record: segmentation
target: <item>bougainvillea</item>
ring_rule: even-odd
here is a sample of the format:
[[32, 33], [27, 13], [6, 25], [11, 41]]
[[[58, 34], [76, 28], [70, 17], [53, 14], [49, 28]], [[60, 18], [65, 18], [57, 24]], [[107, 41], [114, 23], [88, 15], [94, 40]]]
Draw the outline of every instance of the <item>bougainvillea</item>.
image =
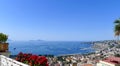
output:
[[48, 59], [44, 56], [33, 55], [28, 53], [28, 54], [20, 52], [17, 56], [16, 59], [16, 60], [30, 65], [31, 66], [48, 66], [47, 60]]

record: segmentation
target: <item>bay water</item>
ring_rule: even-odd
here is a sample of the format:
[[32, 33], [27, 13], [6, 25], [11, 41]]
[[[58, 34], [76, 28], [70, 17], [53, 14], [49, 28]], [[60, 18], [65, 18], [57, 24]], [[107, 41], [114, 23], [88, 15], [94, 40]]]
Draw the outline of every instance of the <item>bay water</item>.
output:
[[74, 54], [84, 54], [89, 53], [94, 51], [92, 47], [92, 44], [88, 43], [84, 43], [77, 41], [10, 41], [9, 44], [9, 50], [11, 53], [11, 55], [15, 55], [19, 53], [20, 52], [26, 53], [30, 53], [40, 55], [46, 55], [44, 54], [59, 56], [59, 55]]

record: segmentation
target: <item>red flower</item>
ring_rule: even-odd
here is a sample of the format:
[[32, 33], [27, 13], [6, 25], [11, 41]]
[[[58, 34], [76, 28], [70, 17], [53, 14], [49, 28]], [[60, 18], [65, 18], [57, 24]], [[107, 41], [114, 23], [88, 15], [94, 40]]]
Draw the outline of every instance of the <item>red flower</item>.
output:
[[49, 66], [47, 62], [45, 66]]
[[47, 62], [47, 58], [45, 56], [41, 56], [29, 54], [23, 53], [21, 52], [17, 55], [16, 60], [22, 62], [28, 61], [27, 62], [33, 65], [35, 65], [40, 66], [38, 65], [45, 66], [49, 66]]

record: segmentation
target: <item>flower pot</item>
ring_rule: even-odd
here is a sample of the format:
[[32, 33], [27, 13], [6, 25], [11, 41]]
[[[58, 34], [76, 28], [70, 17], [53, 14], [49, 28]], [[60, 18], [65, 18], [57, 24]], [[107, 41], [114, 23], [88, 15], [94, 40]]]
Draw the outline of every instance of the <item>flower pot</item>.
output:
[[0, 43], [0, 52], [4, 52], [8, 51], [8, 45], [10, 44], [6, 43]]

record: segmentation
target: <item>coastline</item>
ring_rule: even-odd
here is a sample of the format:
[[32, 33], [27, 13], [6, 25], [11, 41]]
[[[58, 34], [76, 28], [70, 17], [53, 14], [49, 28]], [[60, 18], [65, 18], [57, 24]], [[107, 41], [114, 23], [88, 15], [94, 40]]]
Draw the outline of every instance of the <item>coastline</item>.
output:
[[66, 54], [56, 57], [57, 56], [50, 58], [52, 57], [48, 57], [50, 64], [52, 66], [52, 64], [55, 64], [53, 63], [58, 64], [60, 63], [65, 64], [69, 66], [69, 65], [75, 63], [80, 65], [78, 66], [80, 66], [87, 63], [94, 65], [92, 66], [96, 66], [96, 65], [99, 61], [104, 59], [108, 57], [115, 56], [120, 56], [120, 44], [116, 43], [117, 42], [112, 40], [110, 41], [106, 41], [94, 42], [93, 46], [92, 46], [95, 50], [95, 52], [88, 53], [84, 54], [77, 54], [79, 53], [75, 54]]
[[[103, 41], [98, 41], [90, 42], [91, 45], [92, 43], [92, 47], [90, 47], [94, 49], [94, 51], [92, 52], [84, 53], [80, 53], [66, 54], [61, 54], [56, 56], [56, 57], [63, 56], [68, 56], [81, 55], [87, 55], [91, 54], [100, 53], [102, 51], [107, 50], [108, 47], [109, 49], [111, 45], [117, 44], [115, 40], [105, 40]], [[88, 43], [88, 42], [87, 41], [87, 43]], [[83, 47], [83, 49], [84, 49], [84, 48]], [[88, 49], [88, 48], [87, 47], [87, 49]]]
[[[101, 41], [89, 42], [91, 45], [91, 47], [87, 48], [78, 48], [81, 50], [90, 50], [88, 49], [92, 50], [85, 53], [78, 53], [64, 54], [54, 55], [54, 56], [58, 57], [56, 56], [64, 56], [77, 55], [87, 55], [93, 53], [99, 52], [109, 47], [109, 43], [111, 43], [115, 44], [115, 41], [111, 40], [107, 40], [109, 41]], [[42, 55], [52, 55], [54, 54], [39, 54]], [[37, 55], [39, 55], [38, 53]], [[82, 43], [83, 43], [83, 42], [82, 41]], [[84, 41], [84, 43], [85, 43], [85, 42]], [[87, 43], [88, 43], [88, 42], [87, 41]]]
[[[40, 56], [46, 56], [50, 65], [51, 66], [55, 65], [56, 64], [66, 64], [64, 65], [68, 64], [67, 65], [74, 63], [82, 65], [88, 63], [95, 65], [96, 65], [96, 63], [100, 60], [102, 60], [108, 57], [113, 56], [117, 56], [118, 53], [120, 53], [120, 48], [119, 50], [120, 46], [120, 45], [116, 43], [117, 42], [112, 40], [110, 41], [105, 41], [95, 42], [93, 43], [91, 48], [95, 49], [94, 50], [94, 52], [91, 52], [82, 54], [80, 53], [66, 54], [57, 55], [57, 56], [49, 54], [44, 54]], [[14, 56], [13, 59], [15, 58]]]

